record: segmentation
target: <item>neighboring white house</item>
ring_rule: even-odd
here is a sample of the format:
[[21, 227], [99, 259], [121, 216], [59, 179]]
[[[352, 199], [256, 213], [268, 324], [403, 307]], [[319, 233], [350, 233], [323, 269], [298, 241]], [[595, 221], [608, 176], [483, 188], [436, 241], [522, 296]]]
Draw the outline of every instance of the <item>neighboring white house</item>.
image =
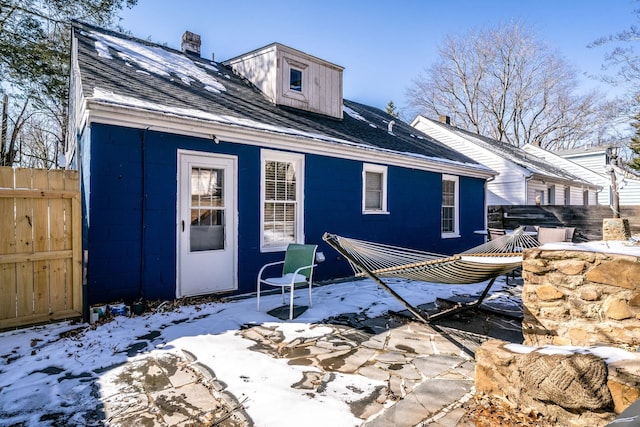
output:
[[616, 180], [618, 185], [619, 199], [620, 205], [640, 205], [640, 175], [629, 170], [610, 164], [608, 152], [609, 147], [602, 146], [596, 147], [579, 148], [555, 153], [546, 152], [552, 155], [553, 161], [560, 161], [557, 159], [565, 159], [590, 171], [596, 175], [599, 179], [592, 179], [587, 176], [574, 172], [585, 179], [602, 186], [603, 190], [598, 200], [599, 204], [608, 205], [611, 203], [611, 184], [610, 171], [612, 167], [616, 174]]
[[487, 205], [597, 205], [597, 192], [602, 189], [599, 185], [588, 181], [554, 164], [512, 145], [463, 130], [451, 125], [448, 117], [441, 117], [441, 120], [434, 120], [419, 116], [412, 121], [412, 126], [500, 174], [487, 183]]

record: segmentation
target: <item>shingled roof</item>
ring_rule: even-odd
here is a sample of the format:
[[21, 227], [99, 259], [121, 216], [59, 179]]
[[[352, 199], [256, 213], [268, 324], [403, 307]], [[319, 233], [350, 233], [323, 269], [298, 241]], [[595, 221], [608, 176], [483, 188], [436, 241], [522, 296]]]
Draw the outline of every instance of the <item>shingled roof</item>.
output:
[[[367, 150], [381, 151], [428, 161], [455, 164], [476, 174], [487, 176], [493, 174], [490, 170], [379, 109], [344, 99], [343, 120], [276, 105], [268, 100], [249, 82], [221, 63], [204, 59], [161, 45], [79, 22], [73, 22], [73, 32], [76, 43], [77, 61], [83, 98], [116, 107], [145, 109], [153, 113], [196, 118], [235, 127], [255, 129], [270, 133], [308, 138], [333, 144], [343, 144]], [[388, 125], [391, 120], [396, 121], [390, 133]]]
[[558, 167], [549, 162], [522, 149], [506, 142], [500, 141], [477, 134], [457, 127], [437, 120], [429, 119], [425, 119], [438, 126], [442, 127], [464, 139], [477, 145], [495, 154], [504, 158], [530, 172], [539, 176], [545, 176], [574, 182], [586, 185], [593, 185], [585, 180]]

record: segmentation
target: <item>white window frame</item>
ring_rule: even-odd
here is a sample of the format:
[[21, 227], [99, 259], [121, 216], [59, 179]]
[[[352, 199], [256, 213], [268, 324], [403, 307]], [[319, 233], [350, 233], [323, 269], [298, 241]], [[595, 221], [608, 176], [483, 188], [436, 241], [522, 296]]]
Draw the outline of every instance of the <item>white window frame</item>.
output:
[[[387, 201], [387, 180], [388, 168], [385, 166], [363, 163], [362, 178], [362, 214], [388, 214]], [[382, 204], [381, 209], [371, 209], [366, 208], [366, 172], [374, 173], [378, 173], [382, 175], [382, 192], [381, 199]]]
[[[269, 150], [261, 150], [261, 169], [260, 192], [260, 248], [261, 252], [272, 252], [285, 251], [289, 243], [304, 243], [305, 239], [304, 234], [304, 195], [303, 191], [304, 187], [304, 154], [291, 153]], [[266, 168], [265, 166], [267, 161], [286, 162], [293, 163], [296, 175], [296, 184], [295, 189], [296, 193], [295, 222], [295, 242], [266, 243], [264, 230], [265, 222], [265, 188]]]
[[452, 175], [448, 175], [442, 174], [442, 181], [453, 181], [454, 183], [454, 229], [452, 232], [446, 232], [442, 230], [442, 207], [444, 207], [442, 197], [441, 198], [441, 216], [440, 220], [441, 238], [446, 239], [451, 238], [455, 238], [460, 237], [459, 218], [459, 212], [460, 208], [459, 203], [459, 177]]
[[[283, 96], [302, 101], [307, 101], [308, 96], [307, 96], [309, 84], [309, 70], [307, 70], [308, 64], [299, 61], [289, 57], [285, 56], [283, 63]], [[290, 88], [291, 80], [290, 82], [291, 68], [301, 72], [301, 91], [293, 90]]]

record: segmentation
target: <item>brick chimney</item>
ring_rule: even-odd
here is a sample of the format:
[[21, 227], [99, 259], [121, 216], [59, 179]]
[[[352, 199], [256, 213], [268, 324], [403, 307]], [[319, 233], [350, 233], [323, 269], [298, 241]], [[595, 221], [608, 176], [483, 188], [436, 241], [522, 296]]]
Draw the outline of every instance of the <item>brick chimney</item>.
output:
[[447, 115], [440, 115], [438, 119], [439, 121], [448, 125], [452, 124], [451, 123], [451, 117]]
[[189, 31], [185, 31], [182, 36], [181, 43], [181, 50], [185, 53], [189, 55], [200, 57], [201, 49], [201, 39], [200, 35], [193, 33]]

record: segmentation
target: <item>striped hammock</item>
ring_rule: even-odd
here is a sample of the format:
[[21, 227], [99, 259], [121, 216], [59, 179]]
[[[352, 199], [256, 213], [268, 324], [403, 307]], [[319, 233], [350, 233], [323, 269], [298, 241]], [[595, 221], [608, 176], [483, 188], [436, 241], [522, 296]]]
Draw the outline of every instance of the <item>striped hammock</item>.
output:
[[333, 234], [325, 233], [322, 239], [347, 258], [356, 276], [372, 276], [394, 278], [402, 278], [433, 283], [454, 284], [470, 284], [482, 282], [509, 272], [521, 266], [523, 249], [539, 247], [538, 241], [532, 236], [525, 233], [523, 228], [518, 228], [512, 232], [456, 255], [450, 256], [342, 237]]

